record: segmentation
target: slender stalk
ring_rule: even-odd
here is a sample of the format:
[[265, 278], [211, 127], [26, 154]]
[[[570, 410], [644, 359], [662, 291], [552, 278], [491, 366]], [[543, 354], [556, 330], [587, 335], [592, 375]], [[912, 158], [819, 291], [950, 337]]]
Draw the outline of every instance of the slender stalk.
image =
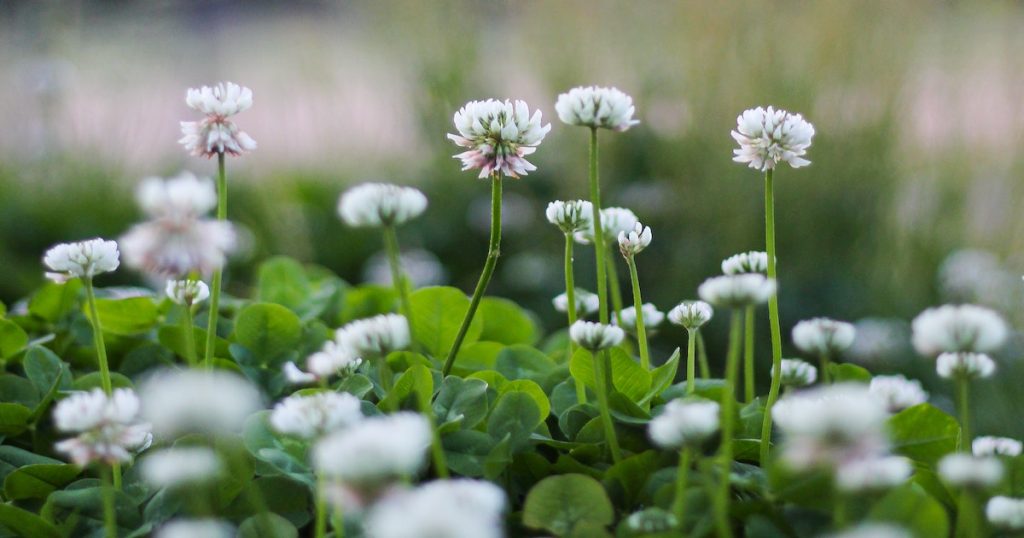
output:
[[386, 396], [391, 391], [393, 384], [393, 373], [385, 356], [378, 357], [378, 375], [381, 386]]
[[609, 250], [607, 262], [609, 284], [612, 307], [614, 311], [614, 315], [617, 322], [621, 327], [621, 312], [624, 306], [621, 293], [620, 284], [616, 263], [616, 258], [613, 253]]
[[710, 379], [711, 375], [705, 342], [702, 333], [698, 330], [696, 331], [697, 343], [697, 351], [701, 374], [701, 379]]
[[958, 449], [962, 452], [969, 452], [972, 441], [970, 407], [970, 379], [964, 375], [959, 375], [956, 379], [957, 391], [957, 406], [961, 429]]
[[600, 188], [598, 174], [598, 154], [597, 129], [592, 127], [590, 141], [589, 166], [589, 187], [592, 206], [592, 217], [594, 233], [594, 242], [596, 265], [597, 289], [599, 300], [599, 321], [604, 324], [609, 322], [607, 289], [608, 279], [606, 272], [607, 266], [606, 262], [607, 258], [605, 251], [607, 247], [605, 243], [603, 226], [601, 219], [601, 209]]
[[190, 367], [195, 368], [198, 362], [195, 345], [194, 324], [191, 304], [182, 305], [183, 311], [182, 323], [183, 335], [185, 343], [185, 357]]
[[849, 521], [848, 509], [846, 496], [840, 492], [836, 492], [834, 496], [833, 507], [833, 525], [836, 530], [840, 530], [844, 528], [848, 525]]
[[401, 303], [401, 313], [406, 318], [409, 328], [411, 340], [415, 342], [415, 331], [413, 326], [413, 322], [410, 295], [408, 278], [405, 275], [401, 265], [400, 256], [400, 252], [396, 229], [393, 225], [388, 225], [383, 228], [384, 240], [391, 273], [393, 287], [398, 291]]
[[831, 384], [831, 379], [830, 366], [831, 362], [830, 357], [828, 353], [824, 353], [819, 356], [819, 365], [821, 373], [822, 380], [824, 384]]
[[744, 393], [746, 402], [752, 402], [755, 397], [755, 346], [754, 342], [755, 306], [747, 306], [745, 313], [744, 329], [745, 333], [744, 342], [744, 379], [745, 389]]
[[323, 538], [326, 536], [327, 522], [327, 504], [325, 498], [325, 481], [322, 475], [318, 475], [316, 485], [316, 508], [314, 528], [314, 538]]
[[593, 352], [596, 389], [601, 417], [606, 438], [614, 464], [622, 460], [621, 452], [610, 412], [609, 393], [611, 386], [611, 362], [609, 350], [604, 350], [599, 352]]
[[[217, 326], [219, 311], [219, 303], [222, 283], [223, 269], [219, 268], [214, 271], [210, 287], [210, 298], [206, 342], [204, 358], [204, 368], [211, 368], [217, 334]], [[223, 221], [227, 219], [227, 188], [225, 168], [225, 156], [222, 151], [218, 156], [218, 167], [217, 190], [218, 194], [217, 219]]]
[[[571, 327], [577, 320], [576, 304], [574, 280], [573, 257], [574, 240], [571, 233], [565, 233], [565, 245], [564, 268], [567, 303], [567, 316], [568, 326]], [[578, 403], [583, 404], [587, 402], [586, 391], [586, 387], [581, 383], [574, 382], [576, 390], [577, 398]], [[572, 339], [569, 339], [569, 361], [575, 353], [576, 346]]]
[[675, 495], [672, 507], [672, 512], [675, 516], [681, 528], [684, 522], [685, 514], [685, 492], [688, 480], [692, 457], [692, 451], [688, 446], [684, 446], [681, 450], [679, 464], [677, 470], [675, 489]]
[[[779, 313], [778, 297], [776, 293], [769, 299], [769, 318], [771, 329], [772, 375], [769, 393], [763, 416], [760, 449], [760, 461], [763, 468], [769, 457], [772, 422], [771, 410], [778, 398], [780, 389], [781, 377], [781, 362], [782, 346]], [[773, 169], [768, 169], [765, 176], [765, 223], [767, 266], [767, 277], [777, 279], [775, 236]]]
[[459, 349], [490, 280], [500, 254], [502, 194], [502, 183], [500, 174], [494, 173], [492, 179], [491, 233], [486, 261], [481, 275], [473, 295], [468, 309], [442, 369], [442, 375], [446, 376], [450, 373]]
[[102, 388], [107, 395], [112, 394], [112, 384], [107, 355], [99, 316], [96, 305], [96, 301], [93, 283], [91, 276], [82, 278], [86, 292], [88, 307], [89, 308], [93, 335], [93, 340], [99, 368]]
[[717, 508], [725, 514], [718, 517], [718, 533], [720, 537], [732, 537], [732, 531], [728, 523], [729, 496], [730, 490], [730, 476], [733, 457], [732, 445], [734, 432], [735, 396], [736, 383], [738, 372], [741, 344], [742, 314], [740, 310], [734, 309], [731, 315], [730, 341], [726, 364], [725, 387], [721, 399], [721, 439], [719, 453], [721, 469], [720, 483], [717, 493], [718, 499]]
[[[428, 417], [432, 432], [431, 454], [436, 476], [441, 479], [448, 479], [450, 475], [441, 439], [431, 407], [428, 398], [425, 406], [421, 408], [421, 413]], [[422, 403], [423, 399], [417, 398]]]
[[337, 508], [332, 512], [331, 521], [331, 527], [334, 529], [334, 538], [344, 538], [345, 530], [344, 519], [344, 515], [341, 509]]
[[636, 331], [638, 344], [640, 355], [641, 366], [646, 370], [650, 369], [650, 363], [648, 345], [642, 309], [642, 300], [637, 271], [636, 264], [634, 256], [627, 256], [626, 260], [629, 267], [636, 318]]
[[105, 466], [102, 469], [101, 485], [103, 512], [105, 538], [117, 538], [117, 526], [115, 498], [116, 491], [113, 485], [111, 469]]
[[692, 396], [695, 392], [696, 371], [695, 350], [697, 338], [697, 329], [688, 329], [687, 364], [687, 394]]
[[959, 494], [955, 534], [955, 538], [976, 538], [984, 535], [981, 526], [981, 510], [979, 506], [979, 502], [975, 495], [970, 490], [965, 490]]

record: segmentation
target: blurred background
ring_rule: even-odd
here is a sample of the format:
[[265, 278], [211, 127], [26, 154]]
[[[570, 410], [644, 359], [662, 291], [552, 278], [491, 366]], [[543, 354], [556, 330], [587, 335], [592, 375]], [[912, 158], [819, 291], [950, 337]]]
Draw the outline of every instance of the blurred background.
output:
[[[445, 283], [471, 291], [486, 251], [489, 188], [450, 157], [458, 151], [446, 138], [454, 111], [472, 98], [520, 98], [541, 110], [554, 127], [531, 160], [539, 170], [506, 185], [504, 250], [490, 293], [515, 299], [534, 311], [550, 330], [562, 325], [549, 300], [562, 290], [562, 235], [542, 217], [548, 200], [586, 196], [586, 131], [558, 123], [553, 107], [557, 94], [579, 84], [613, 85], [634, 96], [640, 125], [625, 133], [601, 133], [601, 169], [605, 204], [631, 207], [654, 231], [654, 245], [637, 260], [646, 298], [666, 311], [719, 269], [720, 259], [739, 251], [764, 248], [761, 174], [731, 162], [735, 116], [748, 107], [772, 104], [804, 115], [817, 129], [808, 169], [781, 169], [776, 178], [783, 331], [800, 319], [821, 315], [859, 322], [860, 336], [849, 357], [879, 372], [902, 372], [921, 378], [943, 406], [950, 388], [934, 378], [933, 365], [912, 355], [907, 321], [925, 307], [947, 301], [973, 301], [998, 309], [1021, 326], [1024, 219], [1021, 214], [1024, 119], [1024, 5], [1017, 2], [866, 1], [766, 2], [458, 1], [299, 2], [241, 1], [40, 2], [8, 0], [0, 4], [0, 301], [10, 305], [42, 283], [41, 253], [53, 243], [96, 236], [116, 238], [141, 216], [133, 201], [134, 187], [143, 176], [171, 176], [184, 169], [213, 176], [216, 163], [188, 156], [177, 143], [180, 121], [198, 117], [184, 105], [185, 89], [228, 79], [254, 89], [255, 106], [235, 119], [260, 144], [257, 152], [228, 161], [231, 218], [247, 229], [245, 246], [228, 272], [228, 291], [245, 295], [258, 261], [278, 253], [325, 266], [352, 283], [386, 279], [376, 233], [349, 230], [336, 219], [336, 198], [347, 186], [370, 179], [418, 186], [431, 197], [429, 213], [400, 232], [410, 270], [421, 283]], [[1002, 390], [982, 391], [981, 433], [1024, 434], [1016, 415], [1020, 344], [1015, 340], [1000, 358]], [[685, 341], [682, 331], [664, 326], [653, 344], [658, 357]], [[593, 291], [592, 251], [579, 248], [576, 282]], [[722, 352], [724, 322], [709, 327], [712, 354]], [[142, 283], [141, 276], [122, 270], [103, 284]], [[761, 350], [767, 358], [767, 319], [761, 312]]]

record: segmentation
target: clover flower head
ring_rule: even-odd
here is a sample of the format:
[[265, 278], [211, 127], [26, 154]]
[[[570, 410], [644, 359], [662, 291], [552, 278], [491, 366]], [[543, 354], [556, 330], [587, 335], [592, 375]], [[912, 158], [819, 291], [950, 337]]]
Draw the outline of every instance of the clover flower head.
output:
[[998, 456], [1015, 457], [1021, 455], [1023, 446], [1019, 440], [1003, 437], [984, 436], [973, 439], [972, 443], [972, 453], [976, 456]]
[[632, 230], [628, 231], [620, 231], [618, 235], [618, 242], [621, 254], [625, 257], [628, 258], [641, 252], [650, 245], [652, 238], [651, 229], [637, 222]]
[[1024, 499], [1001, 496], [995, 496], [990, 499], [986, 505], [985, 513], [989, 523], [996, 527], [1008, 530], [1019, 530], [1024, 529]]
[[[635, 227], [639, 220], [635, 213], [630, 209], [619, 207], [609, 207], [601, 209], [600, 214], [603, 235], [606, 241], [615, 241], [621, 232], [629, 232], [634, 231]], [[594, 237], [594, 224], [592, 220], [589, 225], [585, 230], [576, 232], [574, 238], [577, 243], [584, 244], [592, 244]]]
[[708, 303], [703, 301], [683, 301], [669, 311], [668, 316], [669, 321], [674, 324], [679, 325], [689, 330], [696, 330], [709, 321], [713, 316], [714, 311], [712, 306]]
[[131, 460], [132, 454], [148, 447], [152, 440], [149, 425], [139, 421], [139, 400], [134, 391], [127, 389], [116, 389], [109, 396], [100, 389], [94, 389], [89, 392], [76, 392], [59, 402], [53, 412], [54, 424], [58, 430], [79, 435], [54, 444], [56, 450], [69, 456], [74, 463], [82, 466], [99, 461], [110, 465]]
[[353, 321], [336, 331], [335, 339], [339, 347], [349, 349], [358, 356], [385, 356], [389, 353], [407, 348], [410, 344], [411, 339], [408, 321], [404, 316], [396, 314], [384, 314]]
[[909, 344], [910, 339], [909, 326], [901, 320], [881, 318], [865, 318], [858, 320], [855, 324], [856, 337], [853, 344], [844, 352], [844, 356], [851, 360], [865, 364], [885, 362], [898, 356], [902, 357], [904, 350]]
[[700, 445], [719, 429], [719, 404], [713, 401], [676, 399], [669, 402], [661, 413], [648, 424], [648, 435], [655, 444], [664, 449], [678, 449], [685, 445], [692, 446]]
[[663, 509], [656, 507], [650, 507], [629, 515], [625, 520], [626, 527], [635, 533], [643, 534], [649, 534], [670, 533], [678, 528], [679, 523], [675, 515]]
[[243, 423], [248, 416], [262, 407], [261, 395], [254, 385], [241, 376], [224, 371], [214, 370], [205, 371], [195, 370], [165, 370], [153, 374], [142, 383], [140, 387], [142, 416], [153, 425], [154, 432], [162, 438], [169, 438], [184, 432], [198, 432], [214, 434], [224, 434], [240, 431]]
[[414, 188], [382, 183], [364, 183], [351, 188], [340, 196], [338, 207], [339, 216], [347, 225], [355, 227], [368, 227], [399, 226], [421, 215], [427, 208], [427, 198], [422, 192]]
[[966, 304], [962, 305], [947, 305], [927, 309], [916, 317], [912, 323], [912, 343], [920, 355], [932, 357], [944, 352], [964, 352], [987, 353], [998, 349], [1006, 340], [1009, 332], [1006, 324], [1002, 317], [994, 311], [980, 306]]
[[[780, 367], [781, 376], [780, 382], [783, 386], [792, 387], [803, 387], [811, 385], [817, 380], [817, 368], [813, 365], [800, 359], [782, 359]], [[770, 374], [774, 375], [773, 369]]]
[[312, 439], [349, 426], [363, 419], [360, 399], [348, 393], [328, 392], [320, 392], [310, 395], [291, 395], [277, 404], [271, 413], [269, 421], [274, 430], [286, 434], [306, 439]]
[[734, 152], [734, 161], [747, 164], [750, 168], [765, 171], [775, 168], [779, 162], [787, 162], [795, 169], [811, 164], [804, 157], [815, 133], [814, 127], [799, 114], [794, 114], [770, 106], [766, 109], [762, 107], [747, 110], [737, 117], [737, 128], [730, 133], [739, 146]]
[[880, 456], [845, 462], [837, 468], [835, 477], [837, 489], [846, 492], [878, 491], [904, 484], [913, 472], [913, 466], [907, 458], [896, 456]]
[[256, 149], [257, 144], [249, 135], [242, 131], [228, 118], [251, 107], [253, 102], [251, 89], [229, 82], [210, 87], [190, 88], [186, 95], [186, 104], [191, 108], [204, 114], [204, 118], [199, 121], [180, 122], [183, 137], [179, 141], [192, 155], [210, 158], [217, 155], [225, 154], [235, 156]]
[[223, 470], [223, 463], [215, 451], [207, 447], [197, 446], [166, 448], [146, 455], [140, 463], [143, 477], [150, 484], [158, 488], [173, 488], [184, 485], [201, 483], [216, 479]]
[[459, 134], [447, 134], [456, 145], [469, 149], [454, 156], [462, 161], [463, 170], [481, 169], [478, 178], [486, 178], [496, 172], [509, 177], [518, 178], [537, 168], [524, 157], [535, 152], [550, 128], [550, 124], [542, 125], [542, 113], [538, 109], [531, 117], [527, 103], [520, 100], [514, 102], [489, 99], [485, 101], [471, 101], [454, 114], [454, 124]]
[[[645, 303], [641, 305], [641, 312], [643, 316], [646, 331], [654, 331], [664, 320], [666, 315], [651, 303]], [[631, 333], [635, 332], [637, 319], [635, 306], [631, 306], [625, 308], [618, 312], [618, 315], [613, 317], [612, 322], [614, 325], [622, 327], [626, 331]]]
[[894, 525], [882, 523], [863, 523], [852, 528], [822, 536], [822, 538], [913, 538], [914, 535], [902, 527]]
[[938, 474], [948, 485], [955, 488], [978, 489], [985, 489], [996, 485], [1002, 480], [1004, 472], [1004, 466], [998, 458], [990, 456], [977, 456], [961, 453], [954, 453], [945, 456], [938, 463]]
[[422, 415], [410, 412], [399, 412], [394, 414], [367, 418], [325, 437], [313, 447], [313, 462], [316, 470], [326, 476], [354, 486], [372, 487], [404, 477], [411, 477], [422, 467], [432, 436], [430, 424]]
[[613, 347], [621, 343], [625, 336], [624, 332], [621, 328], [611, 325], [607, 325], [599, 323], [580, 320], [574, 323], [569, 329], [569, 334], [572, 341], [584, 348], [593, 351], [597, 351]]
[[48, 249], [43, 258], [44, 265], [52, 271], [44, 273], [47, 278], [57, 283], [63, 283], [75, 278], [91, 278], [99, 274], [116, 270], [119, 265], [119, 257], [118, 244], [114, 241], [109, 241], [99, 238], [84, 241], [58, 244]]
[[907, 408], [926, 402], [928, 398], [928, 393], [922, 389], [920, 381], [909, 379], [902, 375], [893, 375], [889, 376], [879, 375], [871, 379], [869, 386], [869, 392], [883, 401], [890, 412], [895, 413]]
[[158, 177], [151, 177], [143, 179], [136, 191], [136, 200], [141, 209], [151, 217], [165, 217], [176, 220], [185, 220], [201, 217], [215, 208], [218, 200], [215, 186], [209, 178], [200, 178], [187, 171], [183, 171], [178, 176], [165, 180]]
[[639, 123], [639, 121], [633, 119], [635, 108], [631, 97], [614, 87], [587, 86], [574, 88], [558, 96], [555, 106], [559, 119], [566, 124], [594, 128], [603, 128], [622, 132]]
[[593, 210], [591, 202], [583, 200], [572, 200], [566, 201], [556, 200], [548, 204], [545, 214], [548, 221], [557, 226], [566, 234], [572, 234], [592, 228], [592, 218]]
[[[577, 315], [583, 317], [597, 312], [599, 308], [599, 299], [598, 295], [581, 288], [574, 288], [574, 296]], [[552, 303], [556, 311], [564, 313], [568, 312], [568, 294], [564, 292], [553, 298]]]
[[953, 379], [959, 377], [965, 377], [970, 379], [989, 378], [995, 373], [996, 367], [995, 360], [983, 353], [975, 353], [963, 352], [953, 353], [947, 352], [939, 355], [936, 361], [936, 370], [939, 376], [948, 379]]
[[181, 305], [190, 306], [200, 303], [208, 298], [210, 294], [209, 288], [202, 280], [185, 279], [183, 280], [168, 280], [166, 285], [165, 292], [166, 296], [175, 303]]
[[852, 345], [856, 335], [855, 327], [850, 323], [824, 318], [814, 318], [797, 323], [792, 330], [792, 339], [795, 346], [801, 351], [810, 355], [835, 355], [844, 351]]
[[746, 274], [718, 276], [707, 279], [698, 287], [698, 295], [705, 301], [717, 307], [730, 308], [742, 308], [766, 303], [776, 293], [777, 287], [776, 280], [767, 278], [760, 274], [750, 273]]
[[505, 509], [505, 495], [503, 490], [491, 483], [484, 480], [456, 479], [432, 481], [411, 490], [397, 490], [386, 495], [373, 506], [367, 515], [364, 525], [367, 538], [432, 538], [442, 536], [449, 538], [503, 538], [503, 513]]
[[363, 362], [354, 350], [333, 340], [326, 341], [320, 350], [310, 355], [306, 360], [307, 373], [303, 371], [290, 361], [284, 365], [283, 370], [286, 379], [293, 384], [307, 384], [322, 379], [326, 379], [336, 374], [346, 376], [354, 373]]
[[155, 538], [230, 538], [235, 536], [235, 529], [231, 524], [225, 521], [216, 519], [176, 519], [162, 525], [154, 535]]
[[728, 275], [733, 275], [749, 273], [757, 273], [766, 274], [768, 267], [768, 257], [766, 252], [760, 251], [750, 251], [736, 254], [729, 257], [722, 261], [721, 266], [723, 274]]

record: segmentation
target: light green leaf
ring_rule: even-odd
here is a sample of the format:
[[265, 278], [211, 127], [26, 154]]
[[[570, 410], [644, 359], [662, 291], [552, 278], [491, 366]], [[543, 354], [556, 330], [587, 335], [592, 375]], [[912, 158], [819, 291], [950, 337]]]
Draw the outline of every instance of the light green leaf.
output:
[[522, 309], [514, 301], [493, 297], [486, 297], [481, 300], [478, 310], [484, 321], [482, 332], [479, 337], [480, 340], [498, 342], [509, 345], [516, 344], [522, 344], [531, 345], [537, 341], [540, 332], [537, 323], [531, 315]]
[[549, 357], [542, 352], [527, 345], [512, 345], [503, 349], [498, 355], [496, 361], [496, 370], [503, 374], [507, 379], [529, 379], [540, 383], [557, 367], [556, 363]]
[[870, 372], [864, 368], [850, 363], [830, 363], [828, 367], [833, 383], [845, 382], [870, 383], [872, 377]]
[[670, 386], [676, 377], [680, 358], [680, 349], [677, 347], [666, 362], [651, 372], [651, 388], [638, 404], [644, 405], [648, 404], [653, 398], [658, 396]]
[[501, 386], [498, 393], [503, 396], [513, 392], [520, 392], [529, 395], [534, 401], [540, 413], [540, 419], [534, 428], [544, 421], [550, 413], [551, 406], [547, 396], [541, 387], [536, 382], [526, 379], [519, 379], [509, 382]]
[[310, 296], [312, 289], [304, 267], [297, 261], [291, 258], [283, 256], [276, 256], [265, 261], [259, 265], [255, 299], [262, 302], [279, 304], [295, 311]]
[[933, 466], [943, 456], [955, 450], [959, 435], [959, 426], [957, 421], [951, 416], [929, 404], [923, 403], [901, 411], [889, 419], [889, 424], [892, 447], [894, 452]]
[[[151, 329], [157, 324], [159, 313], [156, 303], [149, 297], [130, 297], [121, 299], [100, 298], [96, 300], [96, 308], [103, 331], [115, 335], [130, 336], [146, 332]], [[91, 313], [87, 305], [83, 305], [83, 311], [91, 320]]]
[[889, 492], [872, 507], [869, 516], [871, 520], [894, 523], [912, 532], [916, 538], [930, 538], [949, 535], [949, 520], [945, 508], [936, 500], [927, 494], [917, 484], [907, 484]]
[[28, 336], [22, 328], [11, 320], [0, 318], [0, 359], [7, 359], [19, 353], [28, 343]]
[[297, 347], [302, 336], [302, 325], [297, 315], [283, 306], [270, 303], [257, 303], [246, 307], [239, 313], [235, 321], [234, 339], [248, 350], [263, 364]]
[[[454, 341], [470, 303], [469, 298], [460, 290], [450, 287], [427, 287], [416, 291], [411, 295], [412, 313], [417, 341], [435, 357], [445, 357]], [[463, 344], [469, 344], [478, 340], [484, 325], [482, 313], [478, 310], [466, 333]]]
[[21, 433], [27, 428], [32, 412], [30, 408], [18, 403], [12, 403], [0, 402], [0, 435], [16, 435]]
[[288, 520], [276, 514], [268, 512], [264, 512], [256, 515], [250, 516], [242, 522], [238, 529], [237, 538], [296, 538], [298, 535], [298, 531], [295, 526]]
[[392, 409], [397, 409], [402, 402], [411, 395], [418, 399], [417, 409], [428, 407], [433, 393], [433, 378], [429, 369], [417, 363], [401, 374], [390, 391], [383, 400], [378, 403], [378, 408], [383, 410]]
[[527, 494], [523, 512], [523, 523], [530, 528], [546, 530], [558, 536], [568, 536], [581, 526], [591, 526], [602, 528], [612, 523], [614, 518], [614, 510], [606, 492], [599, 482], [585, 475], [579, 474], [566, 474], [546, 478], [537, 483]]
[[[645, 370], [624, 351], [618, 348], [611, 348], [612, 379], [614, 388], [635, 402], [642, 401], [651, 386], [651, 373]], [[588, 351], [584, 349], [578, 349], [570, 362], [570, 372], [578, 382], [583, 382], [587, 388], [596, 391], [594, 372], [594, 356]]]
[[73, 307], [78, 294], [82, 287], [82, 283], [78, 278], [63, 284], [59, 284], [48, 282], [38, 289], [29, 301], [28, 307], [30, 314], [50, 322], [56, 322], [70, 311]]

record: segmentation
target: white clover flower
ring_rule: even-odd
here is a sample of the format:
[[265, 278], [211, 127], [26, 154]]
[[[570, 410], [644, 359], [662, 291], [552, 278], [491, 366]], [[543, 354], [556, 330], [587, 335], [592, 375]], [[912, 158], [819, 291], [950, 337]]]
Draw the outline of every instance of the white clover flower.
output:
[[558, 96], [555, 106], [559, 119], [563, 122], [570, 125], [609, 129], [617, 131], [624, 131], [640, 122], [633, 119], [635, 108], [631, 97], [614, 87], [605, 87], [589, 86], [574, 88]]
[[154, 535], [155, 538], [231, 538], [235, 536], [235, 529], [231, 524], [223, 520], [211, 519], [176, 519], [162, 525]]
[[824, 318], [814, 318], [798, 322], [792, 330], [792, 341], [799, 350], [810, 355], [835, 355], [844, 351], [851, 346], [855, 338], [856, 332], [855, 327], [850, 323]]
[[1001, 496], [995, 496], [990, 499], [986, 505], [985, 513], [989, 523], [996, 527], [1009, 530], [1019, 530], [1024, 529], [1024, 499]]
[[269, 421], [272, 427], [278, 432], [306, 439], [312, 439], [349, 426], [363, 419], [360, 399], [348, 393], [326, 392], [319, 392], [309, 396], [292, 395], [277, 404], [272, 411]]
[[650, 534], [661, 535], [667, 535], [678, 528], [679, 523], [675, 515], [667, 511], [657, 507], [650, 507], [629, 515], [625, 520], [627, 528], [635, 533], [642, 535]]
[[183, 485], [201, 483], [216, 479], [223, 470], [222, 461], [215, 451], [206, 447], [194, 446], [192, 447], [170, 448], [147, 454], [140, 463], [142, 475], [147, 482], [157, 488], [174, 488]]
[[426, 210], [428, 202], [426, 196], [418, 189], [383, 183], [365, 183], [351, 188], [341, 195], [338, 205], [338, 214], [345, 223], [354, 227], [366, 227], [399, 226], [419, 216]]
[[[637, 223], [639, 223], [639, 219], [632, 210], [620, 207], [610, 207], [601, 209], [600, 213], [603, 235], [606, 241], [610, 242], [615, 241], [621, 232], [630, 232], [634, 230]], [[593, 243], [594, 233], [594, 225], [592, 219], [589, 225], [586, 229], [576, 232], [573, 239], [578, 243], [583, 244], [589, 244]]]
[[582, 347], [591, 351], [597, 351], [616, 346], [624, 339], [625, 335], [624, 331], [620, 327], [593, 322], [578, 320], [569, 329], [569, 335], [573, 342]]
[[901, 527], [889, 524], [875, 523], [863, 523], [853, 528], [822, 536], [821, 538], [914, 538], [913, 534]]
[[652, 238], [652, 234], [650, 228], [642, 225], [639, 221], [634, 226], [633, 230], [627, 231], [620, 231], [618, 235], [618, 242], [620, 251], [624, 257], [631, 257], [641, 252], [650, 245]]
[[920, 381], [908, 379], [902, 375], [895, 375], [887, 376], [879, 375], [871, 379], [869, 386], [870, 393], [880, 399], [891, 413], [895, 413], [907, 408], [926, 402], [929, 394], [923, 390]]
[[399, 413], [368, 418], [324, 438], [313, 447], [313, 466], [322, 474], [349, 484], [370, 486], [413, 475], [423, 466], [427, 448], [431, 444], [432, 432], [429, 423], [422, 415], [410, 412]]
[[909, 346], [910, 337], [908, 324], [901, 320], [878, 318], [864, 318], [855, 323], [856, 337], [853, 344], [845, 351], [844, 356], [859, 363], [866, 364], [885, 362], [903, 356], [904, 349]]
[[955, 488], [970, 488], [983, 489], [997, 485], [1003, 479], [1004, 467], [1001, 461], [995, 457], [987, 456], [980, 457], [962, 453], [955, 453], [944, 456], [938, 463], [938, 472], [941, 478], [949, 485]]
[[683, 301], [668, 312], [668, 319], [674, 324], [679, 325], [689, 330], [696, 330], [710, 320], [713, 316], [714, 311], [711, 305], [703, 301]]
[[1011, 438], [988, 436], [983, 436], [974, 439], [972, 443], [972, 453], [976, 456], [1000, 456], [1015, 457], [1021, 455], [1024, 445], [1019, 441]]
[[236, 233], [230, 223], [202, 217], [216, 205], [216, 192], [210, 179], [199, 179], [186, 171], [178, 176], [167, 180], [152, 178], [145, 179], [137, 191], [138, 202], [151, 220], [133, 226], [120, 240], [126, 265], [157, 276], [178, 277], [196, 271], [202, 274], [209, 274], [225, 265], [227, 253], [235, 247]]
[[[641, 307], [646, 331], [652, 331], [664, 321], [665, 316], [653, 303], [644, 303]], [[612, 320], [613, 324], [621, 327], [626, 331], [631, 333], [635, 332], [637, 319], [635, 307], [631, 306], [620, 310], [617, 315]]]
[[322, 379], [326, 379], [336, 374], [344, 377], [355, 372], [362, 363], [362, 359], [356, 355], [355, 351], [346, 346], [340, 345], [335, 340], [325, 342], [321, 350], [312, 354], [306, 359], [305, 366], [308, 371], [304, 371], [292, 362], [285, 363], [283, 367], [283, 373], [286, 380], [292, 384], [309, 384]]
[[245, 419], [262, 406], [260, 393], [252, 383], [236, 374], [217, 370], [186, 370], [180, 371], [164, 370], [151, 376], [142, 383], [140, 390], [142, 397], [142, 416], [152, 424], [155, 433], [162, 438], [169, 438], [179, 433], [192, 431], [216, 434], [222, 434], [239, 431]]
[[[800, 359], [781, 359], [781, 366], [780, 370], [781, 374], [780, 382], [783, 386], [792, 387], [803, 387], [811, 385], [817, 380], [817, 368], [813, 365]], [[774, 368], [769, 372], [774, 377]]]
[[767, 278], [761, 274], [751, 273], [750, 274], [732, 275], [713, 277], [706, 280], [698, 287], [698, 295], [705, 301], [718, 307], [731, 308], [741, 308], [766, 303], [777, 291], [776, 280]]
[[591, 202], [583, 200], [574, 200], [566, 201], [556, 200], [548, 204], [545, 214], [548, 221], [557, 226], [566, 234], [571, 234], [592, 228], [593, 207]]
[[69, 456], [74, 463], [83, 466], [99, 461], [109, 464], [130, 461], [133, 452], [144, 450], [152, 441], [149, 425], [139, 422], [139, 399], [131, 389], [117, 389], [109, 396], [100, 389], [94, 389], [89, 392], [76, 392], [59, 402], [53, 412], [54, 423], [58, 430], [79, 435], [54, 444], [56, 450]]
[[836, 486], [840, 491], [851, 492], [876, 491], [897, 486], [906, 482], [913, 471], [913, 466], [907, 458], [896, 456], [886, 456], [882, 457], [872, 457], [842, 463], [836, 470]]
[[[413, 288], [441, 285], [447, 281], [447, 271], [435, 254], [422, 248], [412, 248], [410, 249], [403, 249], [399, 256], [399, 261], [409, 285]], [[369, 257], [363, 267], [363, 279], [365, 283], [392, 286], [391, 266], [386, 252], [378, 251]]]
[[251, 107], [253, 102], [252, 90], [227, 81], [212, 87], [204, 86], [198, 89], [190, 88], [186, 96], [186, 104], [191, 108], [204, 114], [205, 118], [196, 122], [180, 122], [183, 137], [179, 141], [192, 155], [210, 158], [219, 154], [226, 154], [234, 156], [256, 149], [257, 144], [249, 135], [242, 131], [228, 118]]
[[653, 442], [663, 449], [678, 449], [685, 445], [696, 446], [706, 440], [719, 429], [719, 406], [717, 402], [700, 400], [690, 401], [677, 399], [669, 402], [660, 415], [651, 420], [648, 425], [648, 435]]
[[721, 266], [723, 274], [728, 275], [733, 275], [749, 273], [757, 273], [766, 274], [768, 266], [768, 257], [766, 252], [760, 251], [750, 251], [736, 254], [722, 261]]
[[780, 162], [788, 162], [794, 169], [811, 164], [803, 157], [811, 144], [815, 131], [812, 125], [804, 120], [802, 116], [769, 106], [766, 110], [761, 107], [744, 111], [737, 119], [737, 128], [730, 133], [740, 147], [734, 150], [734, 162], [747, 163], [750, 168], [765, 171], [772, 169]]
[[367, 538], [500, 538], [504, 536], [502, 515], [505, 508], [505, 494], [500, 488], [489, 482], [480, 480], [456, 479], [433, 481], [412, 490], [398, 490], [387, 495], [377, 502], [369, 512], [364, 523]]
[[43, 263], [52, 271], [44, 273], [47, 278], [57, 283], [63, 283], [75, 278], [91, 278], [99, 274], [116, 270], [119, 265], [119, 257], [118, 244], [114, 241], [109, 241], [98, 238], [79, 242], [58, 244], [48, 249], [43, 258]]
[[499, 173], [515, 179], [537, 168], [524, 158], [533, 153], [551, 128], [550, 124], [542, 125], [542, 114], [539, 109], [530, 117], [528, 105], [523, 101], [500, 101], [489, 99], [485, 101], [471, 101], [454, 114], [454, 124], [459, 133], [446, 135], [457, 145], [469, 150], [454, 156], [462, 161], [463, 170], [480, 169], [479, 178], [486, 178], [493, 173]]
[[348, 348], [358, 356], [385, 356], [390, 352], [405, 349], [410, 345], [411, 339], [408, 321], [404, 316], [396, 314], [384, 314], [353, 321], [336, 331], [335, 339], [340, 348]]
[[[577, 315], [583, 317], [597, 312], [599, 308], [599, 299], [598, 295], [580, 288], [575, 288], [574, 295]], [[556, 311], [564, 313], [568, 311], [568, 295], [564, 292], [553, 299], [552, 303]]]
[[935, 356], [944, 352], [966, 352], [985, 353], [993, 351], [1002, 346], [1008, 335], [1008, 327], [999, 314], [987, 308], [967, 304], [963, 305], [947, 305], [927, 309], [916, 317], [912, 323], [912, 343], [919, 354], [926, 356]]
[[166, 285], [165, 292], [167, 297], [177, 304], [181, 305], [190, 306], [200, 303], [208, 298], [210, 294], [209, 288], [203, 281], [199, 280], [186, 279], [184, 280], [168, 280]]
[[938, 356], [936, 363], [936, 370], [939, 376], [947, 379], [951, 379], [963, 376], [971, 379], [991, 377], [995, 373], [996, 364], [988, 355], [981, 353], [973, 353], [962, 352], [958, 353], [943, 353]]

